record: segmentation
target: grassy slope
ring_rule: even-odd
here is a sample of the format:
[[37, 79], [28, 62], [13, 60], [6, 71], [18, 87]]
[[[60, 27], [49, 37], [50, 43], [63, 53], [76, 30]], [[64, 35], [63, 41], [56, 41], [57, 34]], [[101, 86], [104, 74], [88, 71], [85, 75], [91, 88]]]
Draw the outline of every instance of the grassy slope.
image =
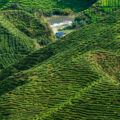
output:
[[[52, 119], [61, 120], [80, 119], [84, 120], [89, 119], [106, 120], [111, 119], [115, 120], [119, 119], [120, 115], [120, 108], [119, 95], [120, 91], [118, 75], [119, 75], [119, 70], [120, 62], [119, 64], [120, 50], [120, 38], [119, 34], [120, 30], [120, 11], [119, 11], [101, 21], [97, 23], [84, 27], [77, 31], [65, 37], [64, 39], [48, 45], [48, 46], [39, 50], [25, 58], [17, 64], [5, 70], [7, 74], [9, 72], [8, 76], [3, 74], [4, 72], [0, 75], [2, 81], [0, 83], [0, 89], [1, 95], [0, 99], [1, 109], [1, 119], [10, 120], [14, 120], [18, 119], [22, 120], [26, 119], [27, 120], [38, 119], [43, 120]], [[115, 69], [116, 70], [113, 74], [109, 74]]]
[[58, 8], [62, 9], [65, 8], [70, 8], [74, 11], [77, 11], [78, 12], [83, 10], [86, 9], [91, 6], [94, 1], [95, 3], [95, 0], [90, 0], [92, 1], [86, 0], [78, 0], [80, 1], [76, 0], [72, 1], [74, 0], [40, 0], [42, 1], [36, 0], [28, 0], [30, 1], [26, 0], [18, 0], [20, 1], [16, 0], [10, 0], [10, 2], [16, 2], [20, 3], [23, 7], [28, 7], [41, 8], [46, 10], [50, 10]]

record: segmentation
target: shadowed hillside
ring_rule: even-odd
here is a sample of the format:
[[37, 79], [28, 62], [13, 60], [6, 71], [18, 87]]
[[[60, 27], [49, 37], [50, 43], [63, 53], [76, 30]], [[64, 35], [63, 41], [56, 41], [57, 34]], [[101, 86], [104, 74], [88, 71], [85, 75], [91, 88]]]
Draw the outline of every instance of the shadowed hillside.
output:
[[9, 3], [18, 3], [24, 8], [28, 8], [29, 10], [30, 6], [32, 8], [38, 9], [42, 9], [46, 11], [51, 11], [55, 10], [60, 9], [60, 10], [68, 8], [75, 12], [79, 12], [88, 8], [94, 3], [98, 0], [73, 0], [75, 1], [71, 0], [41, 0], [43, 1], [35, 0], [28, 0], [30, 1], [26, 0], [18, 0], [20, 1], [16, 0], [9, 0]]
[[98, 22], [84, 27], [68, 35], [64, 38], [48, 45], [22, 59], [14, 65], [1, 71], [0, 76], [1, 81], [0, 84], [0, 95], [1, 112], [0, 110], [1, 119], [6, 120], [18, 120], [16, 119], [25, 120], [71, 120], [69, 119], [78, 120], [83, 119], [101, 120], [105, 119], [106, 120], [110, 119], [117, 120], [120, 118], [120, 108], [119, 95], [120, 91], [119, 82], [119, 70], [120, 62], [119, 64], [120, 52], [120, 39], [119, 35], [120, 29], [120, 9], [118, 11]]

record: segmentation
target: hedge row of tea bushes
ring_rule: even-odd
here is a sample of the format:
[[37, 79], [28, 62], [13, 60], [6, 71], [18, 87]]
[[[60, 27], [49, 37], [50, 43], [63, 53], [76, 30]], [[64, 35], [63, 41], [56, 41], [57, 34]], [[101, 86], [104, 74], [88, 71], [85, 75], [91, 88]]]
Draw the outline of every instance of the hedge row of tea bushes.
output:
[[[119, 119], [120, 115], [120, 104], [119, 100], [120, 96], [119, 81], [115, 74], [119, 74], [119, 67], [120, 49], [120, 43], [119, 34], [120, 24], [119, 26], [120, 18], [120, 10], [107, 17], [99, 22], [86, 26], [68, 35], [64, 38], [55, 42], [50, 44], [26, 57], [14, 65], [1, 71], [0, 74], [0, 101], [1, 107], [0, 115], [2, 120], [14, 120], [18, 119], [23, 120], [48, 120], [46, 119], [55, 120], [68, 120], [73, 119], [77, 120], [82, 119], [93, 119], [91, 120], [100, 119], [100, 120], [107, 119], [105, 120], [111, 119], [115, 120]], [[108, 74], [115, 70], [116, 70], [114, 74]], [[113, 56], [115, 57], [110, 61], [109, 59]]]
[[0, 0], [0, 8], [4, 7], [9, 1], [10, 0]]
[[66, 104], [60, 106], [56, 111], [54, 108], [54, 111], [48, 114], [46, 114], [42, 116], [37, 117], [33, 120], [70, 120], [70, 119], [75, 120], [81, 120], [79, 119], [86, 120], [106, 120], [110, 119], [117, 120], [120, 118], [120, 112], [119, 114], [120, 108], [120, 103], [119, 101], [120, 97], [119, 92], [120, 94], [120, 87], [114, 82], [110, 81], [110, 78], [107, 79], [109, 80], [103, 80], [99, 82], [96, 82], [90, 86], [84, 89], [83, 89], [73, 97], [69, 99], [69, 102], [65, 103]]

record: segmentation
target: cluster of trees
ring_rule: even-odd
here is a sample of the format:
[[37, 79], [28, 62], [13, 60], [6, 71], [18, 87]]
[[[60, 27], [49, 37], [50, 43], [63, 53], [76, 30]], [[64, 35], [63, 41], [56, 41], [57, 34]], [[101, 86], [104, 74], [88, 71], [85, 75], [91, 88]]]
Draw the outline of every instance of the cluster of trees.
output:
[[72, 24], [72, 28], [79, 28], [84, 26], [88, 24], [90, 24], [90, 18], [89, 18], [86, 16], [82, 14], [81, 14], [75, 18]]
[[33, 8], [29, 11], [32, 13], [38, 13], [36, 14], [48, 17], [51, 17], [53, 15], [62, 15], [67, 16], [72, 14], [73, 12], [70, 8], [60, 9], [59, 8], [51, 10], [43, 9], [39, 9]]
[[73, 13], [73, 12], [70, 8], [66, 8], [64, 9], [55, 9], [53, 10], [53, 14], [58, 15], [69, 15]]

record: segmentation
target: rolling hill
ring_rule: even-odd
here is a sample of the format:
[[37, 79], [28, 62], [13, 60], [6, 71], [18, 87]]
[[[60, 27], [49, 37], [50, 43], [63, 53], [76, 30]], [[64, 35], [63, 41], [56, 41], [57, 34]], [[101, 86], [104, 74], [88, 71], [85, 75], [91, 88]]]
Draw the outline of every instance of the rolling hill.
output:
[[64, 38], [48, 45], [34, 52], [22, 59], [14, 65], [11, 66], [5, 69], [0, 72], [0, 111], [1, 120], [67, 120], [110, 120], [118, 120], [120, 117], [120, 83], [119, 79], [120, 61], [119, 62], [120, 54], [120, 9], [111, 15], [107, 17], [96, 23], [91, 24], [84, 27], [68, 35]]
[[88, 0], [73, 0], [75, 1], [71, 0], [41, 0], [43, 1], [37, 0], [28, 0], [30, 1], [26, 0], [9, 0], [8, 4], [9, 2], [9, 4], [12, 3], [19, 3], [22, 7], [26, 8], [30, 9], [28, 8], [42, 9], [46, 11], [51, 11], [55, 9], [64, 9], [69, 8], [74, 11], [77, 12], [84, 10], [91, 6], [95, 1], [96, 3], [96, 0], [90, 0], [92, 1]]
[[77, 17], [78, 21], [79, 19], [82, 20], [86, 20], [87, 23], [96, 23], [94, 22], [98, 21], [108, 15], [120, 8], [120, 0], [99, 0], [95, 3], [89, 8], [79, 13], [79, 15]]
[[22, 57], [28, 54], [34, 50], [35, 50], [36, 45], [35, 41], [34, 41], [22, 32], [17, 29], [14, 25], [7, 20], [4, 16], [0, 15], [0, 67], [1, 65], [0, 69], [3, 68], [4, 68], [15, 62]]
[[52, 31], [49, 26], [44, 20], [45, 19], [41, 18], [34, 17], [30, 14], [22, 10], [2, 10], [4, 11], [0, 11], [0, 69], [1, 69], [5, 68], [14, 63], [18, 60], [43, 46], [47, 45], [48, 43], [52, 42], [54, 36]]

